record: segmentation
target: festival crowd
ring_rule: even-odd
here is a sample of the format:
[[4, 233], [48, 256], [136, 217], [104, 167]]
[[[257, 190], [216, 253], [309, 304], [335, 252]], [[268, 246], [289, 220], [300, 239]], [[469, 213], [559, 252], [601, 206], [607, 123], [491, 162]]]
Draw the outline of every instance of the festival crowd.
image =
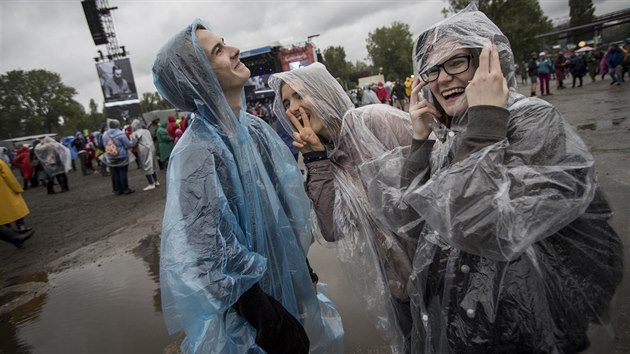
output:
[[[160, 252], [160, 282], [163, 313], [169, 333], [183, 332], [182, 353], [343, 353], [344, 321], [308, 258], [310, 244], [318, 241], [335, 249], [354, 291], [347, 295], [362, 303], [371, 322], [395, 353], [576, 353], [590, 348], [588, 331], [593, 325], [608, 326], [611, 302], [623, 277], [623, 243], [609, 222], [613, 213], [597, 180], [592, 154], [555, 106], [535, 95], [540, 82], [541, 96], [550, 95], [549, 80], [556, 80], [556, 89], [562, 89], [569, 74], [575, 89], [583, 85], [582, 77], [612, 76], [611, 85], [622, 85], [627, 68], [627, 46], [611, 45], [606, 53], [596, 48], [583, 54], [562, 52], [553, 60], [544, 53], [532, 54], [530, 62], [517, 65], [508, 39], [474, 4], [426, 29], [415, 38], [412, 53], [414, 75], [391, 82], [379, 81], [347, 92], [320, 62], [270, 76], [269, 83], [275, 94], [273, 100], [245, 103], [243, 91], [251, 71], [239, 61], [239, 49], [225, 43], [221, 34], [212, 32], [208, 24], [198, 19], [174, 35], [159, 51], [153, 65], [153, 80], [160, 94], [176, 108], [195, 115], [147, 124], [138, 118], [125, 126], [111, 119], [100, 130], [55, 141], [49, 137], [22, 148], [6, 161], [20, 167], [23, 183], [8, 179], [7, 187], [17, 200], [22, 190], [44, 183], [52, 194], [57, 183], [63, 193], [70, 188], [66, 174], [78, 159], [85, 169], [111, 175], [114, 195], [134, 193], [127, 181], [128, 166], [135, 161], [147, 176], [146, 192], [160, 186], [153, 162], [166, 169], [167, 194]], [[18, 247], [28, 235], [22, 211], [0, 222], [18, 235], [4, 238]], [[517, 92], [517, 78], [532, 80], [530, 97]]]

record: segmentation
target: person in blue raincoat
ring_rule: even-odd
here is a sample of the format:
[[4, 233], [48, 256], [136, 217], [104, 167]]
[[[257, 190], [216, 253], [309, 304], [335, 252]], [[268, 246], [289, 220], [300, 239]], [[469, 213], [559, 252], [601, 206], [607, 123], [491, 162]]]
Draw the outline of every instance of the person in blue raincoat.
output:
[[78, 152], [74, 146], [73, 145], [75, 138], [74, 136], [69, 136], [62, 138], [60, 142], [61, 144], [69, 149], [71, 158], [71, 166], [73, 171], [76, 171], [75, 161], [78, 157]]
[[180, 110], [194, 112], [195, 117], [172, 152], [167, 174], [167, 199], [163, 223], [160, 268], [162, 306], [169, 334], [182, 330], [186, 335], [181, 348], [183, 352], [216, 353], [343, 353], [343, 329], [340, 318], [331, 302], [314, 288], [315, 279], [306, 258], [311, 239], [310, 207], [298, 166], [283, 142], [268, 124], [245, 112], [244, 85], [251, 72], [239, 60], [239, 49], [227, 45], [200, 20], [196, 20], [166, 43], [160, 50], [153, 66], [154, 83], [161, 95]]

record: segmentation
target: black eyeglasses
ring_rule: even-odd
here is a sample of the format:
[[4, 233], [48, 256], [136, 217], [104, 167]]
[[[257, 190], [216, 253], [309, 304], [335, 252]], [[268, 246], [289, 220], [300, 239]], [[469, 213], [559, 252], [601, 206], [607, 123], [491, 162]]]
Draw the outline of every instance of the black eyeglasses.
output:
[[430, 68], [424, 72], [419, 75], [421, 79], [426, 82], [431, 82], [437, 80], [439, 76], [441, 67], [448, 75], [454, 75], [459, 74], [465, 72], [469, 68], [472, 55], [467, 55], [457, 56], [448, 60], [441, 64], [436, 65]]

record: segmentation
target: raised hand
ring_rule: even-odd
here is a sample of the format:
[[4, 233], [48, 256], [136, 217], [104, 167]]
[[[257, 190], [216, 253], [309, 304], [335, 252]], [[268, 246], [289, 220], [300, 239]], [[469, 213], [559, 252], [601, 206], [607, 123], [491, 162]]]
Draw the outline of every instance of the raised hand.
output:
[[292, 134], [295, 141], [291, 144], [299, 149], [302, 154], [314, 151], [324, 151], [325, 148], [316, 133], [312, 130], [309, 118], [303, 108], [299, 106], [300, 120], [288, 110], [285, 112], [298, 132]]
[[506, 105], [509, 92], [506, 79], [504, 77], [501, 70], [498, 50], [495, 44], [491, 44], [489, 40], [482, 50], [479, 59], [479, 65], [472, 80], [469, 83], [465, 91], [467, 101], [469, 107], [480, 105], [489, 105], [501, 107], [505, 107]]
[[430, 124], [434, 117], [439, 117], [440, 115], [435, 106], [423, 97], [421, 97], [421, 89], [428, 84], [416, 77], [412, 85], [412, 90], [410, 98], [409, 112], [411, 120], [413, 132], [413, 138], [417, 140], [426, 140], [432, 131], [431, 125]]

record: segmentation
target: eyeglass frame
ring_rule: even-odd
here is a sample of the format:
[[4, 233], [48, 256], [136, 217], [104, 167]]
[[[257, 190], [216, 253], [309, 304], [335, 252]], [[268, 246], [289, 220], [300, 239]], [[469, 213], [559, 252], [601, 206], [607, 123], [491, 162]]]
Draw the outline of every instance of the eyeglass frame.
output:
[[[449, 75], [457, 75], [462, 73], [466, 71], [470, 68], [470, 63], [474, 56], [471, 54], [466, 54], [464, 55], [459, 55], [451, 58], [445, 61], [441, 64], [437, 64], [426, 70], [423, 73], [419, 74], [420, 77], [424, 82], [428, 83], [436, 81], [439, 77], [442, 70]], [[460, 59], [462, 58], [467, 58], [467, 63], [466, 68], [459, 72], [455, 73], [451, 73], [447, 71], [444, 65], [450, 61], [456, 59]], [[432, 69], [437, 67], [437, 76], [432, 80], [428, 80], [428, 73], [427, 75], [428, 70]], [[427, 76], [427, 79], [426, 79], [422, 76]]]

